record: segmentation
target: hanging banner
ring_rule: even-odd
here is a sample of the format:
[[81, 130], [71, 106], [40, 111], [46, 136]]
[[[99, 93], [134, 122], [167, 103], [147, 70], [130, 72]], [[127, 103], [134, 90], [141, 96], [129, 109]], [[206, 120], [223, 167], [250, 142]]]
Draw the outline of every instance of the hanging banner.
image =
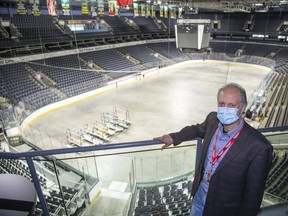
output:
[[151, 16], [150, 5], [148, 3], [146, 6], [146, 17], [147, 17]]
[[96, 17], [98, 15], [97, 6], [97, 1], [95, 0], [91, 0], [90, 3], [90, 8], [89, 6], [91, 14], [92, 17]]
[[82, 15], [88, 15], [89, 13], [88, 4], [88, 0], [81, 0], [81, 5]]
[[180, 7], [178, 9], [178, 18], [182, 18], [183, 16], [182, 15], [183, 9], [184, 8]]
[[56, 0], [47, 0], [47, 2], [48, 14], [53, 16], [57, 16], [58, 14], [58, 12], [56, 6]]
[[167, 18], [168, 18], [168, 6], [166, 4], [164, 7], [164, 17]]
[[119, 14], [119, 7], [117, 1], [115, 0], [114, 2], [114, 6], [115, 16], [118, 16]]
[[98, 0], [98, 12], [99, 16], [104, 16], [104, 0]]
[[177, 8], [173, 7], [171, 8], [170, 9], [170, 18], [172, 19], [176, 19], [177, 18], [176, 15], [177, 17], [176, 13], [176, 9]]
[[36, 16], [38, 16], [42, 13], [41, 12], [39, 9], [39, 0], [29, 0], [30, 5], [31, 3], [32, 8], [31, 13]]
[[117, 0], [117, 5], [122, 6], [127, 6], [132, 4], [134, 2], [131, 0]]
[[25, 1], [19, 0], [17, 0], [17, 11], [16, 9], [17, 14], [27, 14], [28, 12], [24, 4]]
[[70, 15], [70, 0], [61, 0], [62, 12], [63, 10], [63, 15]]
[[115, 9], [114, 0], [108, 0], [108, 12], [109, 16], [114, 16], [115, 14]]
[[147, 16], [145, 14], [145, 4], [141, 4], [141, 16], [145, 16], [143, 17]]
[[140, 16], [139, 15], [139, 7], [138, 9], [139, 5], [138, 3], [133, 3], [134, 13], [134, 17]]
[[164, 6], [162, 5], [158, 6], [160, 7], [160, 17], [164, 17]]
[[153, 5], [151, 5], [151, 17], [155, 17], [155, 6]]

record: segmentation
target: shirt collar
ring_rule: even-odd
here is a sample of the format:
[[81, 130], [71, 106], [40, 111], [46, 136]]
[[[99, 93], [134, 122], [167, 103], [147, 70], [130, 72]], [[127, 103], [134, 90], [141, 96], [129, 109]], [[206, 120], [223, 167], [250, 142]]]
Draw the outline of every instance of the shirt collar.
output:
[[218, 125], [219, 133], [219, 137], [224, 136], [228, 136], [229, 138], [234, 136], [243, 126], [244, 124], [244, 120], [242, 119], [239, 125], [234, 129], [226, 133], [222, 132], [224, 131], [224, 128], [222, 124], [220, 122]]

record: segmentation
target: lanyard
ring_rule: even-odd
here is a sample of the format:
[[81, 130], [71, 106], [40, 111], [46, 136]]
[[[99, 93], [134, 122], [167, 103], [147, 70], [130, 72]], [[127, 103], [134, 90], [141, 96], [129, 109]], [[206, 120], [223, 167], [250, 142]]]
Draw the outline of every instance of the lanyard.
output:
[[243, 126], [227, 143], [216, 156], [216, 143], [218, 139], [219, 133], [219, 128], [218, 128], [215, 139], [212, 153], [212, 165], [216, 165], [215, 164], [219, 159], [225, 152], [235, 141], [236, 139], [239, 135], [243, 128]]

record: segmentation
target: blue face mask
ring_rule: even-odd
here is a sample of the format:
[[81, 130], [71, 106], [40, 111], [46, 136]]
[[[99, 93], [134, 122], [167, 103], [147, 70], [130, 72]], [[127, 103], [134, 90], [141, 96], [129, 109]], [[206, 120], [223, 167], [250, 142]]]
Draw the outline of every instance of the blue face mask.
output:
[[237, 108], [220, 107], [218, 107], [217, 112], [217, 117], [219, 120], [223, 125], [230, 125], [236, 122], [239, 118], [238, 113], [239, 109]]

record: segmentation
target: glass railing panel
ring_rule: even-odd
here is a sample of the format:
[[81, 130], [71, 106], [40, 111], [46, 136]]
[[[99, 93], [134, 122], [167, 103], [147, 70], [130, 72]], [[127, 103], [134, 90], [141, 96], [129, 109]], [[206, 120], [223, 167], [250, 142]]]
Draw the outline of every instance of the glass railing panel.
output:
[[144, 152], [140, 154], [142, 155], [135, 156], [136, 178], [137, 183], [143, 184], [147, 183], [148, 184], [158, 184], [162, 181], [168, 181], [174, 178], [180, 178], [188, 175], [192, 175], [192, 171], [195, 167], [196, 149], [196, 142], [192, 142], [183, 144], [182, 147], [171, 147], [162, 151], [148, 152]]
[[287, 132], [283, 131], [277, 131], [273, 132], [263, 132], [266, 138], [272, 143], [274, 151], [273, 154], [272, 166], [267, 179], [266, 184], [262, 205], [263, 207], [272, 206], [283, 203], [288, 203], [288, 194], [287, 181], [288, 177], [287, 172], [288, 159], [287, 155], [288, 153], [287, 149], [288, 145], [288, 136]]
[[266, 134], [266, 138], [274, 145], [281, 144], [279, 145], [284, 145], [286, 144], [287, 146], [288, 142], [288, 133], [286, 132], [279, 132], [275, 133], [276, 132], [272, 133], [263, 133]]
[[[173, 147], [160, 151], [161, 145], [156, 145], [145, 150], [142, 148], [127, 148], [114, 150], [100, 151], [92, 151], [79, 153], [66, 154], [64, 159], [63, 155], [49, 155], [48, 160], [44, 159], [34, 158], [34, 164], [40, 181], [40, 175], [48, 180], [42, 188], [48, 208], [54, 215], [57, 210], [57, 215], [67, 214], [73, 214], [78, 211], [86, 205], [92, 207], [97, 200], [101, 190], [116, 193], [130, 193], [130, 198], [126, 200], [124, 211], [128, 211], [129, 206], [133, 198], [133, 189], [138, 184], [146, 185], [144, 184], [155, 185], [166, 184], [182, 178], [192, 177], [193, 172], [195, 165], [196, 146], [195, 145], [196, 141], [182, 145], [184, 147]], [[41, 211], [41, 206], [38, 200], [37, 211]], [[71, 155], [70, 159], [66, 155]], [[65, 204], [64, 208], [63, 200]], [[102, 209], [101, 211], [107, 211]]]
[[[196, 141], [182, 143], [179, 147], [171, 147], [162, 151], [160, 149], [163, 144], [155, 144], [147, 146], [136, 145], [132, 148], [129, 143], [126, 147], [106, 150], [100, 150], [101, 147], [117, 146], [122, 144], [108, 144], [101, 146], [89, 147], [89, 152], [82, 152], [84, 147], [80, 148], [60, 149], [57, 154], [43, 155], [36, 157], [32, 156], [37, 175], [38, 180], [46, 202], [49, 206], [47, 210], [56, 212], [60, 215], [70, 214], [81, 209], [86, 206], [84, 210], [90, 209], [98, 199], [101, 190], [112, 191], [119, 193], [129, 193], [130, 197], [125, 202], [125, 207], [123, 211], [127, 210], [133, 199], [134, 188], [138, 185], [142, 186], [161, 185], [173, 182], [182, 178], [193, 179], [196, 155]], [[262, 206], [273, 205], [287, 201], [278, 194], [272, 194], [267, 190], [264, 197]], [[271, 140], [272, 144], [279, 143], [284, 143], [288, 135], [274, 132], [273, 136], [269, 133], [263, 133]], [[10, 164], [15, 164], [16, 159], [3, 159], [1, 161], [1, 165], [5, 165], [6, 161], [13, 160]], [[51, 197], [59, 197], [53, 202], [60, 204], [57, 206], [51, 205]], [[42, 207], [38, 201], [37, 207], [40, 212]], [[278, 155], [283, 159], [285, 153], [282, 152]], [[26, 173], [31, 173], [26, 163]], [[25, 164], [25, 160], [21, 159], [21, 164]], [[15, 169], [18, 174], [22, 175], [23, 171], [19, 172]], [[280, 151], [281, 148], [274, 148]], [[277, 182], [282, 177], [279, 176]]]

